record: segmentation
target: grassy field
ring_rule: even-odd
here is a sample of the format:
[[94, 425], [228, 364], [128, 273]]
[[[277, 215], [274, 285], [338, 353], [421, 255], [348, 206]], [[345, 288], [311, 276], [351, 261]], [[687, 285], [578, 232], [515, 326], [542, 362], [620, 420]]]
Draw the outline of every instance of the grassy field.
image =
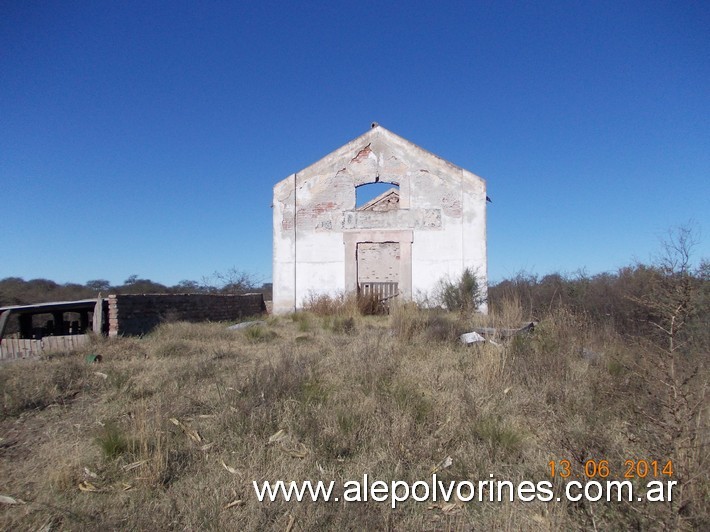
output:
[[[702, 350], [692, 350], [680, 358], [639, 339], [626, 337], [565, 310], [550, 310], [533, 333], [494, 344], [461, 345], [456, 337], [474, 326], [519, 324], [525, 320], [519, 305], [510, 302], [485, 317], [419, 310], [404, 305], [387, 316], [364, 316], [344, 311], [325, 316], [308, 313], [269, 318], [264, 324], [237, 331], [226, 330], [227, 324], [165, 324], [145, 338], [96, 339], [84, 351], [0, 366], [0, 495], [12, 498], [0, 506], [0, 528], [7, 530], [169, 529], [182, 530], [478, 530], [544, 530], [707, 529], [710, 525], [709, 437], [706, 389], [709, 374]], [[582, 473], [588, 460], [608, 460], [611, 478], [622, 479], [626, 460], [673, 461], [673, 480], [680, 482], [672, 503], [646, 502], [405, 502], [392, 509], [387, 502], [258, 502], [251, 484], [256, 480], [361, 480], [364, 475], [387, 482], [429, 480], [434, 470], [441, 481], [468, 480], [552, 481], [559, 496], [564, 479], [551, 477], [549, 461], [569, 460], [573, 473]], [[87, 364], [86, 354], [101, 354], [101, 364]]]

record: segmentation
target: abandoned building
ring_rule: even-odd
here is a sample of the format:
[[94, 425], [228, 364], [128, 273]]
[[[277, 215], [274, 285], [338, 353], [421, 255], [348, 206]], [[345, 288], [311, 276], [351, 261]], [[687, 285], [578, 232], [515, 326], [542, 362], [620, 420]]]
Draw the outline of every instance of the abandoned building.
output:
[[160, 324], [166, 322], [236, 321], [244, 317], [259, 315], [267, 311], [262, 293], [238, 295], [189, 294], [121, 294], [93, 299], [14, 306], [0, 307], [0, 361], [27, 357], [53, 351], [68, 351], [87, 343], [90, 332], [111, 337], [120, 336], [134, 336], [148, 333]]
[[[382, 299], [398, 298], [405, 299], [432, 294], [442, 278], [456, 279], [467, 267], [474, 271], [483, 287], [487, 286], [486, 211], [486, 183], [482, 178], [427, 151], [374, 123], [369, 131], [301, 171], [294, 173], [274, 186], [273, 198], [273, 312], [280, 313], [298, 310], [309, 296], [322, 294], [334, 296], [340, 293], [375, 293]], [[356, 189], [375, 183], [391, 184], [390, 188], [361, 205], [356, 204]]]

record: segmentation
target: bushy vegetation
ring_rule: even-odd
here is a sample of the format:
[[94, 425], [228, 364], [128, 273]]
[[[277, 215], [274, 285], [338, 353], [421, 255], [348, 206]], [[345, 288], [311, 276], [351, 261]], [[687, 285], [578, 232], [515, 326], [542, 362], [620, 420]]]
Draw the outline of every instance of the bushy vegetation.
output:
[[676, 310], [681, 311], [683, 320], [675, 324], [674, 336], [684, 329], [694, 336], [708, 334], [710, 319], [706, 310], [710, 301], [710, 263], [705, 257], [694, 266], [690, 259], [695, 245], [693, 232], [685, 227], [671, 232], [662, 245], [661, 251], [652, 264], [636, 264], [621, 268], [617, 272], [589, 275], [582, 271], [572, 275], [550, 274], [542, 277], [522, 272], [489, 288], [489, 304], [494, 305], [506, 300], [517, 300], [527, 316], [539, 318], [558, 308], [566, 308], [578, 314], [583, 314], [597, 324], [605, 324], [625, 334], [651, 335], [660, 333], [659, 325], [666, 322]]
[[458, 279], [453, 280], [447, 279], [440, 281], [436, 296], [438, 301], [447, 309], [451, 311], [468, 312], [472, 312], [478, 309], [485, 301], [485, 295], [482, 290], [478, 279], [474, 272], [470, 269], [466, 268]]
[[321, 317], [326, 316], [331, 316], [350, 317], [358, 315], [367, 316], [384, 315], [389, 312], [389, 302], [382, 300], [375, 294], [358, 294], [354, 293], [350, 294], [341, 293], [334, 296], [326, 294], [312, 293], [308, 295], [303, 303], [303, 310]]

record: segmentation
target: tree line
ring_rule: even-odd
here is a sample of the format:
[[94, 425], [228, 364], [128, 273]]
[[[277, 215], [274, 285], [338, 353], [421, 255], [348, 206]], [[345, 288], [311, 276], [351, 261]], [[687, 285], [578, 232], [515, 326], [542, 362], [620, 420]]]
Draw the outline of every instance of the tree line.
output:
[[694, 232], [685, 226], [670, 232], [654, 262], [647, 264], [638, 263], [620, 268], [616, 271], [590, 275], [583, 271], [570, 275], [555, 273], [541, 277], [524, 272], [491, 286], [488, 292], [489, 306], [494, 309], [505, 301], [516, 300], [531, 320], [539, 319], [557, 309], [567, 309], [597, 324], [607, 325], [624, 334], [636, 334], [667, 337], [672, 339], [679, 335], [706, 345], [710, 345], [710, 260], [704, 258], [695, 264], [692, 259], [697, 240]]
[[122, 284], [114, 285], [106, 279], [89, 280], [85, 284], [73, 283], [61, 284], [48, 279], [37, 279], [25, 280], [19, 277], [8, 277], [0, 280], [0, 307], [8, 306], [93, 298], [101, 294], [105, 296], [109, 294], [181, 294], [185, 293], [214, 294], [241, 294], [251, 292], [263, 292], [266, 300], [271, 299], [271, 283], [266, 283], [251, 273], [233, 268], [224, 273], [216, 272], [210, 276], [203, 277], [200, 281], [184, 280], [174, 285], [170, 286], [134, 275], [129, 276]]

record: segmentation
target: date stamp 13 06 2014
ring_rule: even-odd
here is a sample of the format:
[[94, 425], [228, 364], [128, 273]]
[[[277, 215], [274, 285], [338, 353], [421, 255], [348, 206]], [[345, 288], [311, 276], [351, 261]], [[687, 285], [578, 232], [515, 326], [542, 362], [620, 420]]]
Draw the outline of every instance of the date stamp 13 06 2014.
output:
[[548, 461], [550, 476], [564, 479], [575, 478], [600, 479], [612, 478], [637, 479], [654, 478], [659, 479], [664, 477], [669, 478], [673, 477], [673, 465], [671, 460], [664, 461], [660, 460], [632, 459], [624, 460], [623, 463], [613, 464], [608, 460], [604, 459], [598, 460], [591, 459], [573, 465], [572, 461], [565, 459]]

